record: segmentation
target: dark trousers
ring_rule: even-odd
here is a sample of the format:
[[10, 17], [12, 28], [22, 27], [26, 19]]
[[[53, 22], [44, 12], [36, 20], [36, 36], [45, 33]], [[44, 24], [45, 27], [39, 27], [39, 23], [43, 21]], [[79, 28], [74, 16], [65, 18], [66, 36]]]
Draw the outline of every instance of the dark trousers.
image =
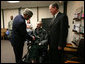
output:
[[46, 56], [47, 50], [47, 46], [43, 45], [39, 45], [33, 44], [35, 45], [32, 45], [29, 51], [29, 55], [30, 59], [34, 59], [39, 60], [40, 55], [41, 56], [45, 56], [44, 55]]
[[16, 45], [17, 46], [13, 46], [13, 48], [15, 56], [16, 63], [21, 63], [22, 62], [23, 50], [23, 44], [22, 44], [18, 46]]
[[48, 63], [59, 63], [57, 64], [61, 63], [64, 63], [64, 59], [63, 50], [58, 51], [60, 50], [56, 50], [53, 52], [54, 51], [49, 51], [48, 58]]

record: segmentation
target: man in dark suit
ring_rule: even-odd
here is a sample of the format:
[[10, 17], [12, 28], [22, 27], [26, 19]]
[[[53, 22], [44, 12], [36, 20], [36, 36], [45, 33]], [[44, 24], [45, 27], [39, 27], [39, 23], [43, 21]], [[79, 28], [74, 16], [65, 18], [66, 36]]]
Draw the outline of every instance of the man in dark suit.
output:
[[23, 48], [25, 39], [31, 40], [35, 40], [36, 39], [32, 36], [30, 36], [27, 34], [26, 27], [25, 20], [27, 20], [31, 18], [33, 14], [32, 11], [31, 11], [27, 8], [26, 8], [23, 13], [23, 15], [18, 15], [14, 18], [13, 23], [13, 27], [11, 28], [13, 28], [12, 32], [12, 36], [11, 43], [13, 47], [14, 52], [16, 61], [16, 63], [21, 63], [22, 59], [23, 52]]
[[49, 63], [63, 63], [64, 62], [63, 59], [63, 51], [66, 44], [66, 41], [68, 33], [68, 19], [66, 15], [60, 12], [59, 13], [59, 8], [57, 3], [54, 3], [50, 5], [49, 8], [49, 9], [53, 16], [53, 18], [50, 24], [49, 37]]

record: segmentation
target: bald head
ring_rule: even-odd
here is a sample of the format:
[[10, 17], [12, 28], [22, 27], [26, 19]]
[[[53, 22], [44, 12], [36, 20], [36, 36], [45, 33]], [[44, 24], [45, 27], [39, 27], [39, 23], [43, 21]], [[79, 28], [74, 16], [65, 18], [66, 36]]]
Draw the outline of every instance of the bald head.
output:
[[41, 28], [42, 26], [42, 22], [40, 21], [38, 22], [37, 23], [37, 28]]

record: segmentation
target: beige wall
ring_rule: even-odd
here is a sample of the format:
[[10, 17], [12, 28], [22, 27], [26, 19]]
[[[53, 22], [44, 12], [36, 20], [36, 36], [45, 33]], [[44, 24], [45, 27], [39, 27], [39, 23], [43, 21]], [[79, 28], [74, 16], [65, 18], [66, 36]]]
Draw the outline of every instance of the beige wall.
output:
[[[12, 14], [15, 18], [16, 15], [18, 15], [18, 9], [10, 9], [8, 10], [4, 10], [4, 22], [5, 28], [8, 28], [8, 22], [10, 21], [10, 17]], [[49, 7], [44, 7], [40, 8], [39, 6], [38, 11], [38, 21], [41, 21], [43, 17], [44, 18], [51, 18], [52, 16], [49, 10]], [[31, 24], [33, 25], [33, 29], [37, 28], [36, 27], [37, 19], [37, 7], [35, 8], [29, 8], [33, 11], [33, 15], [31, 19]], [[60, 10], [62, 13], [63, 9], [62, 6], [60, 6]], [[24, 9], [21, 9], [21, 14], [22, 14]], [[1, 22], [3, 22], [3, 21], [1, 17]], [[0, 25], [3, 26], [3, 25], [4, 24]], [[2, 17], [2, 13], [1, 16]]]
[[3, 20], [2, 17], [3, 19], [2, 14], [2, 9], [1, 11], [1, 28], [3, 28]]
[[[68, 37], [67, 41], [68, 39], [68, 43], [72, 43], [71, 42], [73, 39], [73, 34], [72, 30], [73, 28], [73, 24], [72, 23], [74, 14], [76, 9], [81, 6], [84, 6], [84, 2], [82, 1], [68, 1], [67, 9], [67, 13], [69, 20], [70, 29], [69, 30]], [[10, 20], [10, 16], [13, 15], [15, 17], [18, 13], [18, 9], [15, 10], [15, 9], [11, 10], [4, 10], [4, 14], [5, 28], [9, 27], [8, 26], [8, 21]], [[38, 11], [39, 20], [40, 22], [42, 18], [49, 18], [53, 16], [51, 14], [48, 7], [44, 7], [46, 8], [39, 8]], [[33, 26], [34, 30], [36, 28], [37, 18], [37, 8], [29, 8], [32, 9], [33, 13], [33, 17], [31, 18], [31, 22]], [[61, 11], [59, 12], [63, 12], [63, 6], [60, 6], [59, 10]], [[3, 21], [2, 16], [2, 12], [1, 15], [1, 28], [3, 26], [2, 21]], [[21, 12], [22, 13], [24, 9], [22, 9]]]
[[41, 19], [44, 18], [51, 18], [52, 16], [49, 10], [49, 7], [45, 7], [47, 8], [39, 8], [39, 21], [43, 20]]
[[72, 32], [73, 26], [72, 22], [73, 20], [74, 14], [77, 8], [78, 8], [82, 6], [84, 7], [84, 1], [68, 1], [67, 10], [67, 14], [69, 19], [69, 23], [70, 27], [68, 35], [68, 43], [72, 43], [71, 42], [73, 39], [73, 34], [75, 33]]
[[18, 13], [18, 10], [16, 9], [12, 9], [14, 10], [4, 10], [4, 24], [5, 28], [8, 28], [8, 22], [10, 21], [10, 17], [12, 14], [14, 18]]
[[60, 6], [59, 7], [59, 11], [63, 13], [63, 8], [64, 10], [63, 5], [62, 5]]

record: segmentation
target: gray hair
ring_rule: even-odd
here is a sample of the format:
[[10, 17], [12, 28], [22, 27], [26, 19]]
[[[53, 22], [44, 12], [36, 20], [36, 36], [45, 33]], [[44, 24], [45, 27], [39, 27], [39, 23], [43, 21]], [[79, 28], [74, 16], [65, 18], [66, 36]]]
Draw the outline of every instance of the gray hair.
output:
[[58, 10], [59, 8], [59, 7], [57, 3], [52, 3], [54, 4], [51, 4], [54, 9], [55, 6]]
[[33, 13], [30, 9], [26, 8], [23, 13], [23, 15], [30, 15], [28, 16], [32, 17]]

